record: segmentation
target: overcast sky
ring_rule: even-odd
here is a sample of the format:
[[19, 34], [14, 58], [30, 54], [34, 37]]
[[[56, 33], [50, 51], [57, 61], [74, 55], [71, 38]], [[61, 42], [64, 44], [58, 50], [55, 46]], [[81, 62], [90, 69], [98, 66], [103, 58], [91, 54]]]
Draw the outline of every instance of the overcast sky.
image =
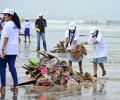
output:
[[102, 19], [111, 20], [109, 19], [116, 20], [120, 20], [120, 0], [0, 0], [0, 11], [4, 10], [6, 8], [10, 8], [15, 10], [19, 15], [22, 18], [26, 17], [31, 18], [35, 18], [42, 12], [47, 19], [57, 20], [72, 19]]

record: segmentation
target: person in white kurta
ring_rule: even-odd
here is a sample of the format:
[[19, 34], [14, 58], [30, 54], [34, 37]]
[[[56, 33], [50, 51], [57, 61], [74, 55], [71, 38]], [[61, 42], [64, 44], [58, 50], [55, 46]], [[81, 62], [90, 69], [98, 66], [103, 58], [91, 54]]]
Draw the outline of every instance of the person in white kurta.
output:
[[79, 34], [78, 34], [76, 30], [76, 26], [72, 23], [71, 23], [68, 28], [68, 29], [65, 34], [65, 41], [67, 45], [66, 44], [67, 49], [69, 49], [67, 54], [68, 62], [68, 68], [69, 72], [72, 72], [72, 62], [78, 62], [79, 66], [80, 73], [82, 76], [83, 72], [82, 67], [82, 63], [83, 55], [79, 55], [76, 59], [74, 58], [71, 52], [74, 50], [76, 50], [76, 46], [79, 46], [80, 40]]
[[98, 30], [96, 27], [92, 27], [94, 28], [91, 28], [90, 34], [91, 33], [89, 37], [87, 42], [83, 43], [85, 44], [89, 44], [88, 43], [92, 44], [93, 52], [93, 62], [94, 72], [94, 76], [97, 77], [97, 65], [99, 64], [102, 70], [102, 76], [105, 76], [106, 75], [106, 71], [104, 67], [104, 64], [103, 63], [107, 61], [107, 47], [104, 39], [102, 35]]

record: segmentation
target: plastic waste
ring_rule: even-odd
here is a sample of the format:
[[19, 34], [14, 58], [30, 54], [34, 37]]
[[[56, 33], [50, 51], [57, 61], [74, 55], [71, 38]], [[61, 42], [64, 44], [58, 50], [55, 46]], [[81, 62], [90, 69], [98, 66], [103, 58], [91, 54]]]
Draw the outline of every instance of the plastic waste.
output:
[[67, 83], [70, 84], [70, 85], [75, 83], [75, 81], [70, 75], [67, 79]]

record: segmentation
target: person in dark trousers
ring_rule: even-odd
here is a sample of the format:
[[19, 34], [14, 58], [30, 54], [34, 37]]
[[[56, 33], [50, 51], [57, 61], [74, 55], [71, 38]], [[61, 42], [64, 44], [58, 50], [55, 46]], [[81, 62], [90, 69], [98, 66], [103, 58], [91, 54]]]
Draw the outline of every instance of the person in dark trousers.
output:
[[6, 68], [8, 63], [9, 69], [10, 71], [12, 76], [13, 82], [13, 88], [10, 89], [14, 92], [18, 92], [18, 81], [17, 72], [15, 67], [15, 63], [17, 55], [18, 55], [19, 43], [19, 34], [21, 27], [19, 18], [15, 12], [13, 10], [9, 9], [5, 9], [1, 14], [5, 15], [4, 16], [5, 24], [3, 27], [1, 35], [0, 48], [0, 69], [1, 85], [0, 92], [3, 93], [5, 93], [6, 81]]
[[0, 38], [1, 36], [1, 32], [3, 28], [5, 21], [4, 22], [4, 17], [0, 17]]
[[37, 47], [36, 51], [39, 51], [40, 49], [40, 40], [42, 37], [43, 45], [45, 52], [47, 51], [46, 43], [45, 34], [45, 27], [47, 27], [47, 23], [45, 19], [43, 18], [43, 14], [41, 14], [43, 13], [39, 14], [39, 18], [35, 21], [35, 25], [37, 36]]
[[28, 36], [29, 40], [29, 45], [31, 43], [30, 36], [30, 29], [31, 25], [29, 19], [27, 18], [25, 19], [24, 28], [24, 32], [25, 42], [24, 40], [25, 44], [27, 43], [27, 39], [26, 39]]
[[0, 32], [2, 29], [2, 18], [0, 16]]
[[1, 37], [2, 25], [2, 18], [0, 16], [0, 37]]

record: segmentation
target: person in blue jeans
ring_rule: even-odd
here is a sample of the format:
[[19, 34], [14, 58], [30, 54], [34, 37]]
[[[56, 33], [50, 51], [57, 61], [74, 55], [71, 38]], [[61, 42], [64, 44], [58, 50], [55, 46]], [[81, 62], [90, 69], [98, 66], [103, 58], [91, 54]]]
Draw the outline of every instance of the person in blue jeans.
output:
[[17, 15], [13, 10], [9, 9], [5, 9], [2, 13], [4, 15], [5, 25], [4, 24], [3, 29], [1, 34], [0, 49], [0, 69], [1, 85], [0, 92], [3, 93], [5, 93], [6, 81], [6, 68], [8, 63], [9, 69], [10, 71], [12, 76], [13, 82], [13, 88], [10, 89], [14, 92], [18, 92], [18, 81], [17, 72], [15, 67], [15, 63], [17, 55], [18, 55], [19, 39], [19, 33], [21, 28], [20, 23], [19, 17]]
[[45, 27], [47, 27], [47, 23], [45, 19], [43, 18], [43, 14], [41, 14], [43, 13], [39, 14], [39, 18], [35, 21], [35, 25], [37, 36], [37, 47], [36, 51], [39, 51], [40, 49], [40, 42], [41, 38], [42, 38], [44, 50], [47, 51], [46, 43], [45, 32]]
[[2, 87], [5, 87], [6, 85], [6, 68], [8, 62], [9, 69], [11, 73], [13, 80], [13, 81], [15, 88], [18, 84], [18, 81], [17, 74], [15, 66], [16, 55], [6, 55], [4, 59], [0, 58], [0, 71], [1, 79]]

